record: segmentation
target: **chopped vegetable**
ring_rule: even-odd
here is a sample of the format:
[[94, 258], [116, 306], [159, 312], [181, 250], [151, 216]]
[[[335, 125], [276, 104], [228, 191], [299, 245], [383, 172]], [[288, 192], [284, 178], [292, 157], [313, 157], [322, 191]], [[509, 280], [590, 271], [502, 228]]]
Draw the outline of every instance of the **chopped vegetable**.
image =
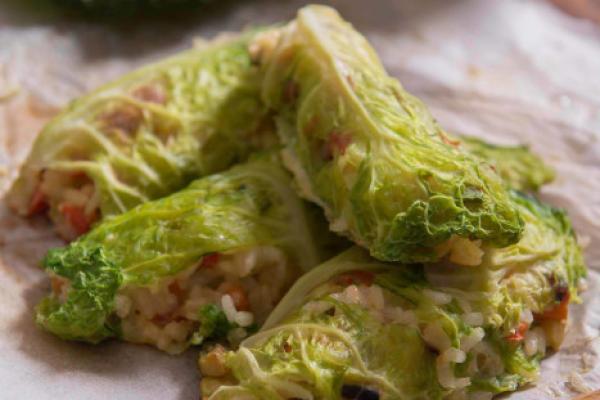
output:
[[85, 211], [84, 207], [70, 204], [64, 203], [59, 206], [59, 211], [63, 214], [70, 225], [76, 232], [78, 236], [88, 232], [95, 218], [94, 216], [89, 216], [85, 215]]
[[525, 334], [529, 328], [529, 325], [525, 322], [521, 322], [516, 329], [516, 331], [512, 334], [505, 338], [509, 341], [515, 342], [519, 342], [523, 340], [525, 336]]
[[568, 306], [570, 301], [570, 297], [568, 294], [562, 297], [558, 303], [553, 305], [542, 313], [543, 314], [536, 315], [536, 319], [543, 320], [550, 320], [563, 321], [567, 319], [568, 315]]
[[202, 307], [199, 312], [200, 316], [200, 328], [195, 334], [195, 338], [196, 344], [202, 343], [205, 340], [215, 338], [224, 338], [230, 330], [235, 327], [227, 319], [223, 311], [215, 305], [209, 304]]
[[201, 263], [201, 267], [204, 268], [210, 268], [217, 264], [220, 258], [220, 254], [215, 252], [215, 253], [205, 255], [202, 259]]

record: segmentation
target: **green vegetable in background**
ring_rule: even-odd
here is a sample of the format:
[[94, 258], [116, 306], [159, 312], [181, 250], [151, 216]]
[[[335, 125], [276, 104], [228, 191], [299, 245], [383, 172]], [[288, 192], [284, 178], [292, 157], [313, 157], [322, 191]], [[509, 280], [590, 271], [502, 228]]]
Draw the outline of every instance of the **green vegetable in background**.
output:
[[[251, 162], [193, 182], [189, 187], [168, 197], [141, 205], [125, 213], [105, 221], [86, 235], [66, 247], [51, 250], [44, 261], [44, 266], [51, 275], [66, 279], [70, 285], [65, 298], [55, 293], [44, 300], [38, 308], [37, 321], [42, 327], [64, 339], [94, 342], [120, 335], [119, 319], [115, 314], [115, 296], [124, 289], [139, 287], [154, 287], [160, 282], [173, 277], [212, 254], [223, 253], [259, 246], [275, 246], [283, 251], [294, 266], [306, 270], [318, 264], [336, 242], [323, 225], [321, 216], [296, 196], [291, 187], [289, 175], [274, 161], [260, 157]], [[212, 307], [199, 310], [201, 326], [196, 338], [214, 337], [224, 332], [223, 323]]]
[[125, 17], [159, 15], [189, 12], [197, 10], [210, 3], [210, 0], [50, 0], [54, 3], [80, 12], [89, 17], [110, 17], [113, 19], [119, 20]]
[[[38, 137], [9, 195], [9, 203], [22, 214], [41, 212], [49, 205], [49, 215], [55, 220], [70, 218], [77, 234], [84, 233], [95, 220], [121, 213], [143, 202], [169, 194], [187, 185], [192, 179], [223, 170], [233, 164], [244, 160], [252, 151], [269, 145], [275, 139], [266, 124], [265, 110], [259, 99], [259, 72], [253, 63], [247, 46], [256, 33], [247, 33], [234, 38], [214, 41], [199, 49], [188, 51], [169, 59], [137, 70], [75, 101], [45, 127]], [[76, 211], [68, 192], [81, 191], [90, 182], [94, 193], [87, 202], [98, 201], [98, 212], [86, 204], [78, 205]]]
[[[547, 345], [554, 346], [556, 332], [547, 324], [554, 323], [564, 329], [564, 319], [557, 318], [556, 310], [567, 306], [570, 299], [577, 299], [578, 280], [585, 275], [585, 267], [570, 224], [563, 212], [539, 203], [533, 199], [513, 192], [513, 197], [526, 221], [525, 234], [519, 243], [503, 249], [488, 249], [479, 269], [453, 265], [439, 266], [398, 266], [374, 260], [363, 250], [356, 247], [325, 263], [300, 278], [275, 309], [259, 333], [245, 340], [236, 352], [230, 352], [226, 359], [232, 375], [220, 378], [237, 381], [206, 393], [211, 400], [240, 398], [257, 399], [329, 399], [356, 398], [357, 392], [368, 399], [439, 399], [452, 394], [483, 392], [494, 394], [514, 390], [535, 380]], [[529, 337], [544, 332], [546, 342], [532, 342]]]
[[481, 239], [487, 245], [501, 247], [517, 242], [523, 229], [523, 223], [500, 178], [486, 162], [463, 151], [456, 141], [440, 128], [423, 104], [404, 90], [397, 81], [388, 76], [374, 51], [363, 37], [330, 8], [310, 5], [300, 11], [296, 20], [289, 24], [276, 40], [263, 41], [262, 62], [265, 75], [262, 93], [265, 103], [277, 112], [278, 131], [285, 145], [284, 162], [294, 174], [302, 195], [324, 208], [334, 230], [348, 236], [357, 243], [368, 248], [373, 256], [381, 260], [409, 262], [434, 261], [439, 258], [436, 248], [454, 235], [474, 240]]
[[513, 189], [525, 191], [537, 191], [542, 186], [552, 181], [555, 176], [554, 170], [548, 165], [537, 155], [529, 151], [528, 146], [506, 146], [491, 144], [484, 141], [478, 138], [465, 136], [460, 136], [461, 143], [469, 153], [473, 154], [493, 165], [498, 173], [509, 185]]

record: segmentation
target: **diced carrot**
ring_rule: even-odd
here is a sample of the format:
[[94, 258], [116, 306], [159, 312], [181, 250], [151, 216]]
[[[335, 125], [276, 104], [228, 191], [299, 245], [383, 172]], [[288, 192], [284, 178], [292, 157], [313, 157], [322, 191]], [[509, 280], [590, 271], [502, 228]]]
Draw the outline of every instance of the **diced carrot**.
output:
[[28, 215], [31, 216], [40, 213], [44, 211], [48, 208], [47, 200], [45, 195], [42, 190], [38, 187], [32, 196], [28, 210]]
[[341, 275], [336, 279], [337, 283], [344, 286], [348, 286], [354, 284], [362, 284], [367, 286], [371, 286], [374, 282], [375, 276], [372, 272], [368, 271], [363, 271], [357, 270], [359, 271], [352, 271]]
[[215, 252], [203, 256], [200, 266], [202, 268], [213, 268], [219, 262], [220, 258], [220, 253], [216, 252]]
[[71, 204], [67, 203], [64, 203], [59, 206], [59, 211], [64, 215], [68, 222], [77, 234], [81, 235], [89, 231], [91, 225], [94, 221], [95, 217], [89, 217], [85, 215], [84, 207]]
[[220, 286], [219, 290], [222, 291], [231, 296], [237, 311], [250, 311], [250, 305], [248, 297], [244, 289], [240, 283], [229, 282], [225, 282]]
[[535, 314], [534, 317], [537, 320], [553, 320], [562, 321], [567, 319], [568, 315], [568, 307], [570, 300], [570, 294], [566, 293], [558, 304], [553, 305], [552, 307], [546, 310], [541, 314]]
[[506, 340], [513, 342], [518, 342], [523, 340], [525, 335], [525, 334], [529, 328], [529, 325], [525, 322], [520, 322], [520, 323], [516, 331], [512, 334], [506, 337]]

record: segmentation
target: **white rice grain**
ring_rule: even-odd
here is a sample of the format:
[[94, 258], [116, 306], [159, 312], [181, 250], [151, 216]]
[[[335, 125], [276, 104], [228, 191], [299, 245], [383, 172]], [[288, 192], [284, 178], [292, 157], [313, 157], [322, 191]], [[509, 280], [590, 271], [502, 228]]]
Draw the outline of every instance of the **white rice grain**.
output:
[[399, 307], [389, 307], [384, 310], [384, 317], [389, 321], [393, 323], [397, 323], [406, 325], [416, 327], [418, 323], [418, 320], [414, 312], [410, 310], [404, 310]]
[[526, 355], [530, 357], [538, 353], [545, 354], [546, 346], [545, 334], [542, 328], [537, 327], [526, 332], [524, 339], [524, 351]]
[[423, 291], [424, 295], [430, 299], [434, 304], [439, 305], [444, 305], [450, 303], [452, 300], [452, 296], [446, 293], [441, 292], [432, 290], [430, 289], [424, 289]]
[[429, 323], [423, 331], [423, 338], [427, 344], [434, 348], [440, 352], [444, 352], [446, 350], [451, 347], [451, 343], [450, 339], [446, 333], [438, 323]]
[[441, 356], [436, 359], [436, 369], [438, 380], [441, 386], [448, 389], [458, 389], [466, 387], [470, 384], [470, 378], [459, 378], [455, 377], [452, 364], [444, 361]]
[[345, 303], [352, 304], [363, 304], [365, 303], [361, 292], [356, 285], [350, 285], [345, 288], [343, 292], [331, 295], [336, 299]]
[[482, 328], [478, 327], [473, 330], [469, 335], [465, 336], [461, 339], [460, 347], [463, 352], [468, 352], [484, 338], [486, 332]]
[[520, 321], [525, 323], [529, 325], [533, 322], [533, 314], [531, 310], [527, 309], [526, 309], [522, 311], [520, 315]]
[[234, 321], [241, 327], [247, 327], [251, 325], [254, 321], [254, 316], [252, 313], [245, 311], [240, 311], [236, 313]]
[[466, 359], [466, 353], [460, 349], [454, 348], [451, 347], [445, 351], [439, 356], [442, 361], [442, 362], [451, 363], [463, 363]]
[[461, 318], [465, 324], [473, 326], [479, 326], [483, 325], [484, 321], [484, 318], [482, 313], [478, 312], [471, 312], [469, 313], [463, 314]]
[[227, 294], [221, 297], [221, 304], [223, 311], [225, 314], [228, 321], [232, 323], [235, 322], [237, 311], [235, 307], [234, 302], [231, 296]]
[[501, 375], [504, 371], [504, 364], [496, 349], [495, 349], [488, 343], [484, 341], [481, 341], [474, 346], [472, 350], [473, 355], [471, 364], [469, 366], [469, 373], [472, 374], [480, 373], [484, 376], [496, 376]]

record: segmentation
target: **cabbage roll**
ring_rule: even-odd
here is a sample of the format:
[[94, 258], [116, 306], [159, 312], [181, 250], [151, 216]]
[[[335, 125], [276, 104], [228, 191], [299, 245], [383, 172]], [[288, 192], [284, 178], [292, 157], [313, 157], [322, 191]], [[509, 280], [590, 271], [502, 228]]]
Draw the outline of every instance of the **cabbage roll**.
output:
[[488, 249], [480, 268], [475, 269], [446, 262], [442, 265], [420, 264], [401, 266], [375, 260], [363, 249], [355, 247], [314, 269], [298, 280], [275, 309], [260, 332], [243, 341], [236, 352], [227, 352], [218, 346], [202, 354], [199, 361], [202, 378], [203, 395], [212, 400], [241, 399], [329, 399], [489, 399], [496, 394], [515, 390], [537, 379], [540, 363], [548, 349], [560, 346], [564, 335], [569, 302], [578, 299], [578, 290], [585, 275], [585, 267], [569, 221], [562, 212], [541, 204], [530, 198], [513, 194], [526, 222], [524, 236], [519, 243], [503, 249]]
[[255, 33], [246, 33], [230, 39], [218, 40], [133, 72], [73, 102], [40, 132], [8, 197], [10, 203], [22, 216], [47, 212], [61, 235], [70, 240], [88, 231], [92, 225], [106, 217], [122, 213], [141, 203], [167, 195], [184, 187], [196, 178], [223, 170], [235, 163], [244, 160], [251, 151], [275, 139], [260, 100], [259, 70], [253, 64], [248, 46]]
[[336, 245], [336, 239], [330, 236], [320, 210], [299, 199], [291, 187], [291, 178], [275, 161], [260, 158], [226, 171], [197, 180], [185, 189], [162, 199], [146, 203], [105, 221], [67, 247], [50, 250], [43, 263], [52, 280], [52, 293], [37, 307], [37, 322], [44, 329], [64, 339], [96, 343], [113, 336], [131, 342], [150, 344], [170, 353], [179, 353], [192, 344], [199, 344], [206, 340], [236, 343], [257, 328], [301, 272], [317, 265]]
[[261, 67], [265, 71], [262, 93], [263, 101], [276, 113], [278, 132], [285, 146], [283, 153], [286, 166], [292, 171], [302, 196], [323, 207], [333, 230], [343, 234], [370, 251], [371, 255], [380, 260], [406, 262], [432, 262], [440, 259], [438, 248], [454, 236], [467, 239], [479, 245], [502, 247], [516, 243], [522, 234], [523, 222], [502, 181], [490, 164], [464, 151], [459, 141], [440, 128], [423, 103], [405, 91], [398, 82], [388, 75], [368, 42], [332, 9], [322, 6], [309, 6], [300, 10], [296, 19], [282, 30], [260, 35], [253, 43], [259, 50]]

